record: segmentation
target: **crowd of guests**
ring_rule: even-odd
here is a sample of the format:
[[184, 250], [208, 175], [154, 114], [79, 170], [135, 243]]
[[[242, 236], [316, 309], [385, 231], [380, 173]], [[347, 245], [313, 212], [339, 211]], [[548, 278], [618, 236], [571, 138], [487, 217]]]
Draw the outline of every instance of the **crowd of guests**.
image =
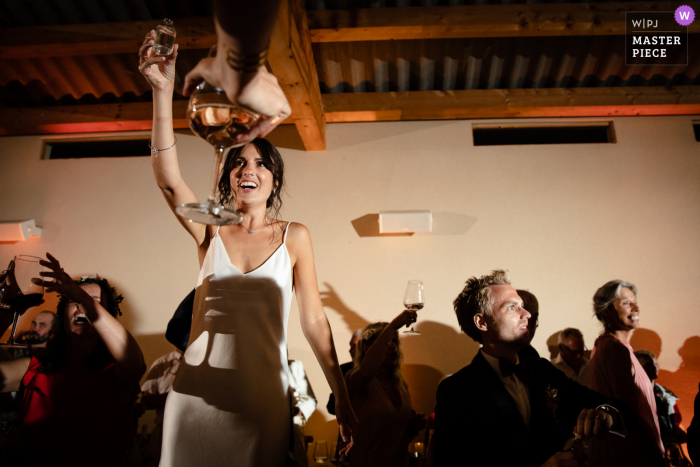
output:
[[[574, 328], [563, 329], [558, 335], [558, 356], [551, 362], [536, 356], [530, 344], [539, 321], [539, 305], [534, 294], [513, 288], [504, 270], [471, 279], [453, 303], [460, 328], [482, 346], [471, 364], [443, 380], [438, 389], [436, 410], [430, 417], [431, 437], [424, 465], [521, 465], [525, 466], [580, 465], [586, 459], [591, 466], [691, 466], [680, 445], [688, 442], [691, 454], [693, 438], [680, 427], [681, 417], [674, 392], [657, 383], [659, 367], [655, 354], [645, 349], [634, 352], [628, 341], [640, 324], [635, 285], [621, 281], [610, 281], [595, 292], [593, 309], [604, 330], [595, 342], [589, 361], [582, 332]], [[61, 293], [56, 312], [44, 311], [36, 315], [23, 340], [31, 345], [0, 366], [3, 393], [16, 392], [15, 406], [3, 399], [2, 465], [125, 465], [145, 467], [159, 464], [165, 402], [177, 375], [189, 332], [188, 326], [176, 325], [191, 319], [193, 299], [189, 295], [179, 307], [169, 327], [168, 339], [174, 344], [173, 350], [154, 361], [140, 389], [137, 383], [146, 370], [138, 344], [117, 319], [122, 298], [107, 280], [92, 275], [74, 281], [49, 254], [45, 264], [48, 290]], [[404, 310], [390, 322], [373, 323], [354, 333], [349, 343], [352, 361], [342, 366], [352, 406], [359, 421], [353, 433], [352, 448], [337, 460], [343, 466], [409, 466], [409, 446], [426, 424], [426, 416], [413, 410], [409, 388], [402, 376], [402, 352], [398, 329], [416, 322], [416, 311]], [[305, 435], [304, 426], [315, 410], [316, 400], [301, 361], [288, 360], [293, 426], [289, 459], [296, 466], [308, 466], [307, 451], [311, 438]], [[149, 409], [156, 412], [153, 431], [136, 436], [137, 418]], [[30, 449], [35, 439], [45, 439], [46, 450]], [[78, 436], [79, 450], [60, 449]], [[333, 413], [333, 397], [327, 407]]]
[[[219, 298], [245, 283], [237, 276], [258, 271], [270, 263], [278, 269], [260, 274], [261, 285], [248, 304], [262, 303], [261, 312], [271, 311], [269, 323], [257, 322], [240, 328], [261, 333], [255, 335], [286, 333], [286, 317], [291, 302], [292, 283], [297, 294], [303, 330], [334, 393], [327, 407], [340, 424], [337, 447], [330, 456], [346, 467], [405, 467], [409, 465], [409, 446], [425, 428], [424, 466], [685, 466], [691, 464], [680, 445], [687, 443], [690, 456], [698, 456], [698, 422], [682, 430], [676, 395], [655, 381], [659, 377], [656, 356], [647, 350], [634, 351], [629, 340], [640, 321], [636, 285], [618, 280], [607, 282], [593, 294], [593, 310], [604, 331], [595, 341], [589, 361], [582, 333], [571, 327], [561, 331], [558, 337], [559, 355], [550, 363], [530, 344], [539, 326], [539, 303], [533, 292], [514, 288], [503, 270], [470, 279], [453, 302], [458, 324], [464, 333], [482, 346], [468, 366], [442, 380], [437, 391], [435, 413], [416, 414], [403, 376], [399, 329], [416, 321], [416, 311], [404, 310], [391, 321], [370, 324], [353, 334], [349, 345], [352, 361], [339, 366], [316, 284], [316, 274], [308, 230], [277, 219], [284, 187], [283, 160], [272, 144], [262, 138], [292, 112], [279, 83], [263, 66], [279, 0], [252, 3], [214, 0], [219, 54], [203, 60], [186, 76], [183, 91], [188, 96], [204, 81], [221, 87], [231, 101], [261, 115], [256, 124], [238, 137], [219, 178], [219, 203], [232, 205], [244, 218], [239, 226], [206, 227], [197, 223], [181, 223], [197, 242], [201, 271], [198, 285], [178, 307], [165, 335], [175, 347], [150, 365], [144, 384], [138, 385], [147, 369], [136, 339], [118, 322], [122, 297], [106, 280], [96, 275], [74, 280], [51, 255], [41, 262], [45, 290], [61, 295], [55, 313], [48, 310], [35, 315], [29, 330], [19, 336], [27, 346], [0, 360], [0, 464], [149, 467], [159, 465], [188, 465], [206, 455], [208, 465], [281, 466], [256, 464], [257, 459], [279, 459], [280, 444], [288, 452], [286, 466], [307, 467], [310, 438], [304, 430], [318, 404], [301, 362], [287, 359], [286, 335], [257, 348], [270, 368], [253, 368], [242, 380], [228, 363], [243, 355], [233, 355], [234, 346], [221, 345], [214, 353], [205, 334], [228, 334], [209, 327], [207, 301], [230, 302], [244, 297], [234, 292], [230, 301]], [[152, 162], [158, 186], [173, 210], [182, 203], [198, 201], [179, 175], [172, 113], [177, 43], [170, 57], [153, 52], [156, 31], [149, 32], [140, 50], [140, 71], [153, 88]], [[279, 396], [274, 384], [283, 382], [282, 407], [266, 411], [273, 398], [241, 391], [255, 411], [247, 411], [240, 400], [227, 401], [244, 416], [206, 398], [219, 394], [211, 388], [241, 389], [232, 384], [263, 388], [268, 396]], [[198, 379], [186, 352], [222, 362], [222, 366], [210, 365], [209, 379]], [[157, 415], [150, 433], [143, 429], [137, 436], [138, 418], [151, 409]], [[230, 278], [229, 290], [213, 284], [212, 275]], [[0, 313], [0, 331], [7, 327], [7, 313]], [[190, 374], [181, 392], [177, 382]], [[278, 250], [287, 252], [271, 263]]]

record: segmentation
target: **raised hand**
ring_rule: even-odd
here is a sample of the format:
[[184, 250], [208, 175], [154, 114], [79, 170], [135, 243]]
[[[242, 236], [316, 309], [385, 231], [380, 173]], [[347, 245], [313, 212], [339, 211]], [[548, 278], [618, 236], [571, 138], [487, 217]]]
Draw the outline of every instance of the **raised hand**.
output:
[[48, 261], [42, 260], [39, 263], [50, 271], [39, 272], [41, 277], [54, 279], [50, 281], [37, 279], [32, 279], [36, 283], [43, 283], [46, 292], [56, 292], [74, 302], [79, 303], [83, 303], [87, 300], [91, 301], [92, 299], [61, 267], [59, 261], [49, 253], [46, 254]]
[[142, 45], [139, 50], [140, 61], [139, 62], [139, 70], [149, 83], [153, 89], [161, 89], [174, 86], [175, 72], [175, 65], [178, 52], [178, 44], [173, 45], [173, 54], [166, 56], [156, 54], [152, 47], [155, 41], [156, 33], [152, 29], [146, 36]]
[[230, 67], [226, 61], [224, 52], [219, 51], [216, 57], [203, 59], [186, 75], [183, 91], [184, 96], [190, 95], [201, 82], [205, 81], [209, 84], [223, 89], [230, 101], [262, 116], [256, 125], [238, 139], [238, 143], [251, 141], [256, 137], [264, 137], [291, 114], [291, 108], [284, 93], [276, 77], [270, 73], [263, 65], [255, 73], [242, 74]]
[[392, 321], [389, 326], [396, 330], [397, 330], [404, 326], [409, 326], [417, 321], [417, 311], [413, 310], [405, 309], [397, 316]]

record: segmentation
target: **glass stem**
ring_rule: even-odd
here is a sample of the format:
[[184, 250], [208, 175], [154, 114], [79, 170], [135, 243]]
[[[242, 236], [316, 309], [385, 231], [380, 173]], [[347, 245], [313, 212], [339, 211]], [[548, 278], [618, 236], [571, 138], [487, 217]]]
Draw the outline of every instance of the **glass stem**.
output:
[[18, 321], [19, 316], [19, 312], [15, 311], [14, 313], [14, 317], [13, 322], [11, 333], [8, 343], [9, 344], [13, 345], [16, 343], [15, 340], [15, 333]]
[[215, 149], [215, 154], [216, 162], [214, 166], [212, 178], [212, 186], [208, 200], [210, 205], [217, 205], [216, 197], [221, 167], [223, 156], [224, 148], [217, 146]]

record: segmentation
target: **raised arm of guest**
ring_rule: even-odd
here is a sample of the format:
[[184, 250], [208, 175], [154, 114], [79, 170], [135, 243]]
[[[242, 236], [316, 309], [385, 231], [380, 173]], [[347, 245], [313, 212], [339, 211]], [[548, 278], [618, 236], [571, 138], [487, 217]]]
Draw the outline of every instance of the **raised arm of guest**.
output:
[[[133, 337], [105, 307], [108, 301], [114, 301], [115, 297], [109, 297], [101, 285], [87, 282], [80, 285], [65, 272], [56, 258], [47, 253], [47, 260], [40, 263], [50, 271], [39, 273], [44, 278], [53, 279], [44, 281], [46, 292], [57, 292], [68, 301], [63, 320], [64, 326], [70, 330], [69, 337], [71, 344], [67, 349], [68, 353], [66, 361], [67, 365], [81, 364], [76, 358], [90, 353], [83, 350], [94, 346], [95, 338], [100, 338], [116, 364], [115, 375], [125, 386], [136, 385], [146, 370], [144, 358], [139, 346]], [[92, 333], [91, 328], [96, 332], [96, 336]]]
[[400, 314], [395, 317], [389, 324], [379, 335], [371, 346], [365, 351], [359, 366], [350, 371], [346, 377], [348, 381], [348, 386], [350, 390], [362, 390], [368, 385], [377, 374], [385, 361], [386, 355], [396, 337], [397, 332], [401, 327], [409, 325], [417, 320], [417, 312], [410, 310], [403, 310]]

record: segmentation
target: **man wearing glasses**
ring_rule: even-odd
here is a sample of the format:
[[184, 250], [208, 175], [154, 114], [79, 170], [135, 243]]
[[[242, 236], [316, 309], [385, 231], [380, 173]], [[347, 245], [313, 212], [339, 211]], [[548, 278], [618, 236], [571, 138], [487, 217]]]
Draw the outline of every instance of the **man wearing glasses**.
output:
[[584, 357], [587, 350], [585, 346], [582, 333], [577, 329], [573, 328], [567, 328], [559, 334], [559, 342], [558, 346], [560, 351], [559, 355], [553, 360], [553, 364], [560, 370], [565, 373], [566, 376], [584, 386], [588, 386], [589, 380], [589, 360]]

